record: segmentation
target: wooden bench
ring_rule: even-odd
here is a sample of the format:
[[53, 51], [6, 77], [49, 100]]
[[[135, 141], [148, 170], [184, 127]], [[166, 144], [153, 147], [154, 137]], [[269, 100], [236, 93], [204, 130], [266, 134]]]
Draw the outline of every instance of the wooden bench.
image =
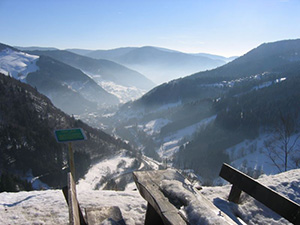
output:
[[251, 196], [272, 210], [292, 223], [296, 224], [300, 224], [300, 205], [294, 202], [271, 189], [263, 185], [257, 181], [227, 164], [224, 163], [222, 167], [220, 172], [220, 176], [232, 184], [233, 184], [229, 195], [228, 200], [238, 204], [242, 190], [243, 191]]
[[[174, 180], [180, 181], [184, 185], [188, 185], [184, 182], [185, 178], [175, 170], [167, 169], [169, 170], [142, 171], [133, 172], [133, 177], [135, 181], [137, 187], [140, 193], [144, 199], [148, 202], [145, 221], [145, 225], [151, 224], [160, 225], [183, 225], [190, 224], [188, 218], [184, 214], [180, 213], [180, 209], [171, 203], [173, 199], [170, 199], [165, 195], [161, 189], [160, 185], [161, 181], [166, 180]], [[215, 216], [221, 211], [217, 208], [209, 201], [198, 191], [195, 196], [196, 189], [195, 192], [192, 192], [195, 198], [191, 201], [199, 201], [206, 209], [211, 211]], [[227, 215], [223, 213], [221, 220], [222, 220], [221, 224], [237, 224], [233, 221]]]
[[106, 224], [110, 224], [108, 223], [114, 224], [125, 225], [120, 209], [116, 206], [112, 207], [89, 208], [85, 208], [85, 217], [83, 216], [77, 197], [76, 190], [76, 186], [71, 173], [68, 173], [68, 186], [64, 187], [63, 191], [69, 210], [69, 217], [70, 225], [101, 225], [105, 220]]

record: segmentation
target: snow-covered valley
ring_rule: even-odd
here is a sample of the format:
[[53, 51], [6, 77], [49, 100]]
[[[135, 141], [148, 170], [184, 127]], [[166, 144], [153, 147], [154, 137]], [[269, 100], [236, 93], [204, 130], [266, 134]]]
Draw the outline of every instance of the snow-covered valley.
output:
[[103, 79], [101, 75], [95, 75], [87, 72], [83, 72], [85, 73], [94, 80], [95, 80], [97, 84], [107, 91], [107, 92], [112, 94], [116, 96], [122, 104], [127, 102], [135, 100], [140, 97], [147, 92], [146, 91], [139, 88], [132, 86], [126, 86], [118, 84], [117, 84], [114, 82], [106, 80]]

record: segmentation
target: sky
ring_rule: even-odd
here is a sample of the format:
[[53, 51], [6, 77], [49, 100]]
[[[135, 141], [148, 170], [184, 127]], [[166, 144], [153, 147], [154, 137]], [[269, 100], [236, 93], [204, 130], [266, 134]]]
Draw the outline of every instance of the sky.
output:
[[226, 56], [240, 56], [263, 43], [287, 39], [295, 39], [300, 38], [300, 0], [83, 0], [0, 0], [0, 42], [9, 45], [27, 47], [31, 46], [54, 47], [61, 49], [71, 48], [92, 49], [111, 49], [121, 47], [157, 46], [189, 53], [208, 53]]

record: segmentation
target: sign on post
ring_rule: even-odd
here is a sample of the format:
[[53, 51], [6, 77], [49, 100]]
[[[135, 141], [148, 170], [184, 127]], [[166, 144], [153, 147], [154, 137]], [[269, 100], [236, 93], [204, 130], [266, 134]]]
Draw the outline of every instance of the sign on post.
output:
[[57, 142], [70, 142], [75, 141], [86, 140], [86, 137], [82, 129], [80, 128], [76, 128], [72, 129], [67, 129], [59, 130], [55, 130], [55, 135]]
[[74, 155], [72, 147], [72, 143], [73, 141], [77, 141], [86, 140], [86, 137], [82, 129], [80, 128], [76, 128], [72, 129], [67, 129], [55, 130], [55, 135], [57, 142], [62, 143], [68, 143], [69, 151], [69, 156], [70, 170], [74, 180], [75, 180], [75, 170]]

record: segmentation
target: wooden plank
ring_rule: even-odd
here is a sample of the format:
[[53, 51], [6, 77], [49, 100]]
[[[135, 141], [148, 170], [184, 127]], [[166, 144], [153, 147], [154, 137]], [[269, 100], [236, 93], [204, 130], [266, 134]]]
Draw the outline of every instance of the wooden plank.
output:
[[160, 217], [165, 225], [171, 225], [176, 224], [181, 225], [185, 225], [187, 224], [179, 214], [177, 208], [171, 204], [167, 198], [163, 194], [160, 190], [159, 185], [160, 180], [162, 180], [164, 174], [160, 171], [138, 171], [133, 173], [133, 177], [141, 195], [146, 199]]
[[120, 207], [114, 206], [112, 207], [107, 207], [93, 208], [89, 208], [85, 209], [87, 220], [88, 225], [98, 225], [102, 223], [103, 221], [108, 220], [114, 224], [125, 225], [125, 221], [123, 219], [122, 214], [119, 208]]
[[[179, 209], [175, 207], [172, 203], [174, 199], [169, 199], [165, 196], [160, 187], [161, 180], [175, 180], [180, 181], [183, 185], [187, 185], [184, 180], [186, 179], [180, 174], [177, 171], [168, 169], [169, 170], [143, 171], [137, 171], [133, 173], [133, 177], [135, 181], [140, 193], [148, 202], [159, 216], [164, 224], [171, 225], [178, 225], [189, 224], [188, 219], [184, 215], [179, 213]], [[217, 217], [220, 210], [209, 201], [199, 192], [196, 191], [192, 192], [191, 190], [192, 195], [190, 195], [195, 197], [190, 201], [196, 201], [201, 203], [201, 208], [204, 209]], [[237, 224], [230, 218], [224, 214], [220, 219], [218, 224]], [[151, 218], [149, 218], [149, 222], [146, 217], [147, 224], [151, 224]], [[160, 224], [155, 222], [154, 222], [152, 220], [152, 224]], [[214, 224], [209, 222], [208, 222], [208, 224]]]
[[76, 195], [76, 186], [72, 176], [69, 172], [68, 175], [68, 182], [69, 192], [68, 196], [69, 206], [69, 217], [70, 225], [80, 225], [80, 220], [79, 216], [78, 203]]
[[245, 192], [272, 210], [292, 223], [296, 224], [300, 224], [300, 205], [292, 201], [284, 196], [265, 186], [261, 184], [252, 178], [247, 175], [228, 165], [224, 163], [220, 172], [220, 176], [241, 190]]

